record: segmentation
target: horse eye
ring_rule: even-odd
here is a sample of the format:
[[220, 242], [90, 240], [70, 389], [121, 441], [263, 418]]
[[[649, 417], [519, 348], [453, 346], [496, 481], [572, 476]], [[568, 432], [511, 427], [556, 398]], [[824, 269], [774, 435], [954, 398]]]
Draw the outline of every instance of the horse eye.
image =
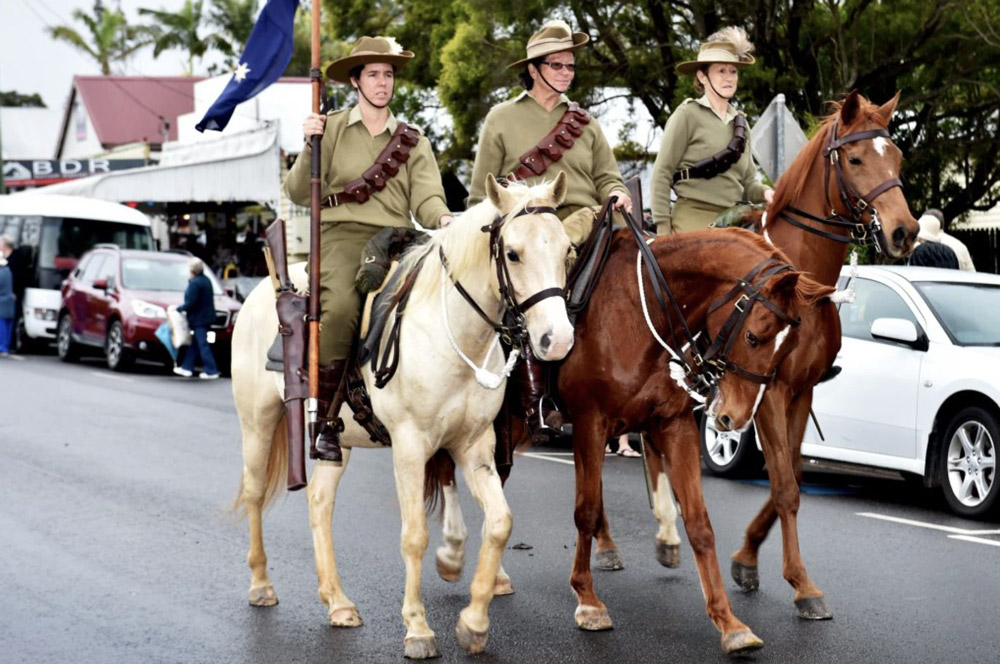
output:
[[856, 157], [849, 157], [848, 162], [852, 165], [860, 165], [862, 164], [862, 160], [860, 158]]
[[749, 345], [754, 348], [758, 346], [759, 340], [757, 336], [751, 332], [747, 330], [746, 335], [746, 340]]
[[519, 257], [516, 251], [512, 250], [508, 250], [506, 253], [506, 257], [508, 261], [515, 263], [519, 262]]

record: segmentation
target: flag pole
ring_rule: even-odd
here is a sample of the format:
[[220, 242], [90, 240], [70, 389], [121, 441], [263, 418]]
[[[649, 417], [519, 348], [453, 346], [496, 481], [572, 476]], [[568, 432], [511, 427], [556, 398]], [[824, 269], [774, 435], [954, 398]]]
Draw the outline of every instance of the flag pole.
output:
[[[319, 370], [319, 328], [321, 312], [319, 297], [320, 287], [320, 274], [321, 156], [322, 136], [315, 135], [310, 137], [311, 147], [310, 216], [309, 273], [308, 331], [308, 389], [307, 410], [310, 424], [309, 431], [313, 431], [318, 418], [327, 414], [318, 414]], [[321, 0], [312, 0], [311, 7], [312, 14], [311, 25], [311, 68], [310, 73], [312, 88], [312, 112], [319, 115], [322, 85], [320, 45], [320, 10]]]

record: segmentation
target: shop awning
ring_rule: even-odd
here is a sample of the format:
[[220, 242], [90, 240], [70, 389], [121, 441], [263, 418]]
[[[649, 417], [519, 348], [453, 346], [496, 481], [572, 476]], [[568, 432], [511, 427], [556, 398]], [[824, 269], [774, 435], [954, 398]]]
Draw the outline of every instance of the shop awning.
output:
[[159, 165], [105, 174], [61, 183], [33, 190], [39, 193], [77, 195], [118, 202], [130, 201], [160, 203], [185, 202], [256, 202], [277, 211], [280, 201], [281, 169], [277, 122], [269, 122], [256, 129], [222, 137], [217, 140], [186, 144], [172, 142], [164, 145]]

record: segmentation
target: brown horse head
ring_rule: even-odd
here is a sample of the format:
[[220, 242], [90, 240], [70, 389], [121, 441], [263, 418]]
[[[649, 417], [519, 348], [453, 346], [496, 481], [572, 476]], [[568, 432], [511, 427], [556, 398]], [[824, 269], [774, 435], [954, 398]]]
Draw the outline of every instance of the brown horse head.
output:
[[[808, 307], [830, 305], [828, 297], [836, 289], [818, 283], [801, 272], [786, 270], [770, 277], [760, 288], [760, 301], [755, 302], [742, 325], [733, 331], [734, 339], [726, 359], [730, 368], [725, 372], [708, 404], [708, 414], [715, 418], [716, 427], [721, 430], [742, 430], [749, 424], [766, 389], [775, 375], [777, 367], [792, 347], [787, 338], [798, 325]], [[732, 313], [734, 307], [721, 307], [710, 314], [707, 320], [708, 333], [714, 338]], [[808, 344], [808, 330], [805, 335], [795, 334]]]
[[[903, 155], [887, 135], [889, 124], [900, 97], [899, 93], [882, 106], [876, 106], [854, 90], [842, 102], [835, 104], [836, 110], [827, 117], [816, 134], [803, 149], [777, 184], [774, 200], [768, 210], [768, 228], [777, 223], [774, 219], [790, 208], [804, 210], [821, 217], [833, 214], [870, 226], [875, 214], [882, 228], [885, 249], [894, 256], [904, 256], [912, 250], [919, 228], [909, 208], [898, 180]], [[789, 242], [779, 242], [777, 233], [772, 230], [776, 243], [789, 250], [794, 263], [802, 268], [815, 263], [807, 256], [795, 256]], [[827, 245], [825, 254], [833, 256]], [[847, 229], [832, 232], [847, 234]]]

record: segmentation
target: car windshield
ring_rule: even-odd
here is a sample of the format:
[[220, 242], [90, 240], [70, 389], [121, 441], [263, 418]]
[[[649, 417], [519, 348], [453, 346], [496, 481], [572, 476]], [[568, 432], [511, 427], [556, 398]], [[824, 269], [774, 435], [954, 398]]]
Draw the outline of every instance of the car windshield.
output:
[[[173, 291], [182, 292], [186, 290], [190, 277], [187, 262], [139, 258], [127, 258], [122, 261], [122, 284], [124, 288], [135, 290], [160, 291]], [[206, 273], [213, 285], [213, 290], [216, 295], [222, 294], [221, 288], [211, 273], [206, 269]]]
[[930, 305], [932, 309], [955, 343], [959, 345], [1000, 345], [1000, 286], [968, 283], [928, 282], [913, 283]]

